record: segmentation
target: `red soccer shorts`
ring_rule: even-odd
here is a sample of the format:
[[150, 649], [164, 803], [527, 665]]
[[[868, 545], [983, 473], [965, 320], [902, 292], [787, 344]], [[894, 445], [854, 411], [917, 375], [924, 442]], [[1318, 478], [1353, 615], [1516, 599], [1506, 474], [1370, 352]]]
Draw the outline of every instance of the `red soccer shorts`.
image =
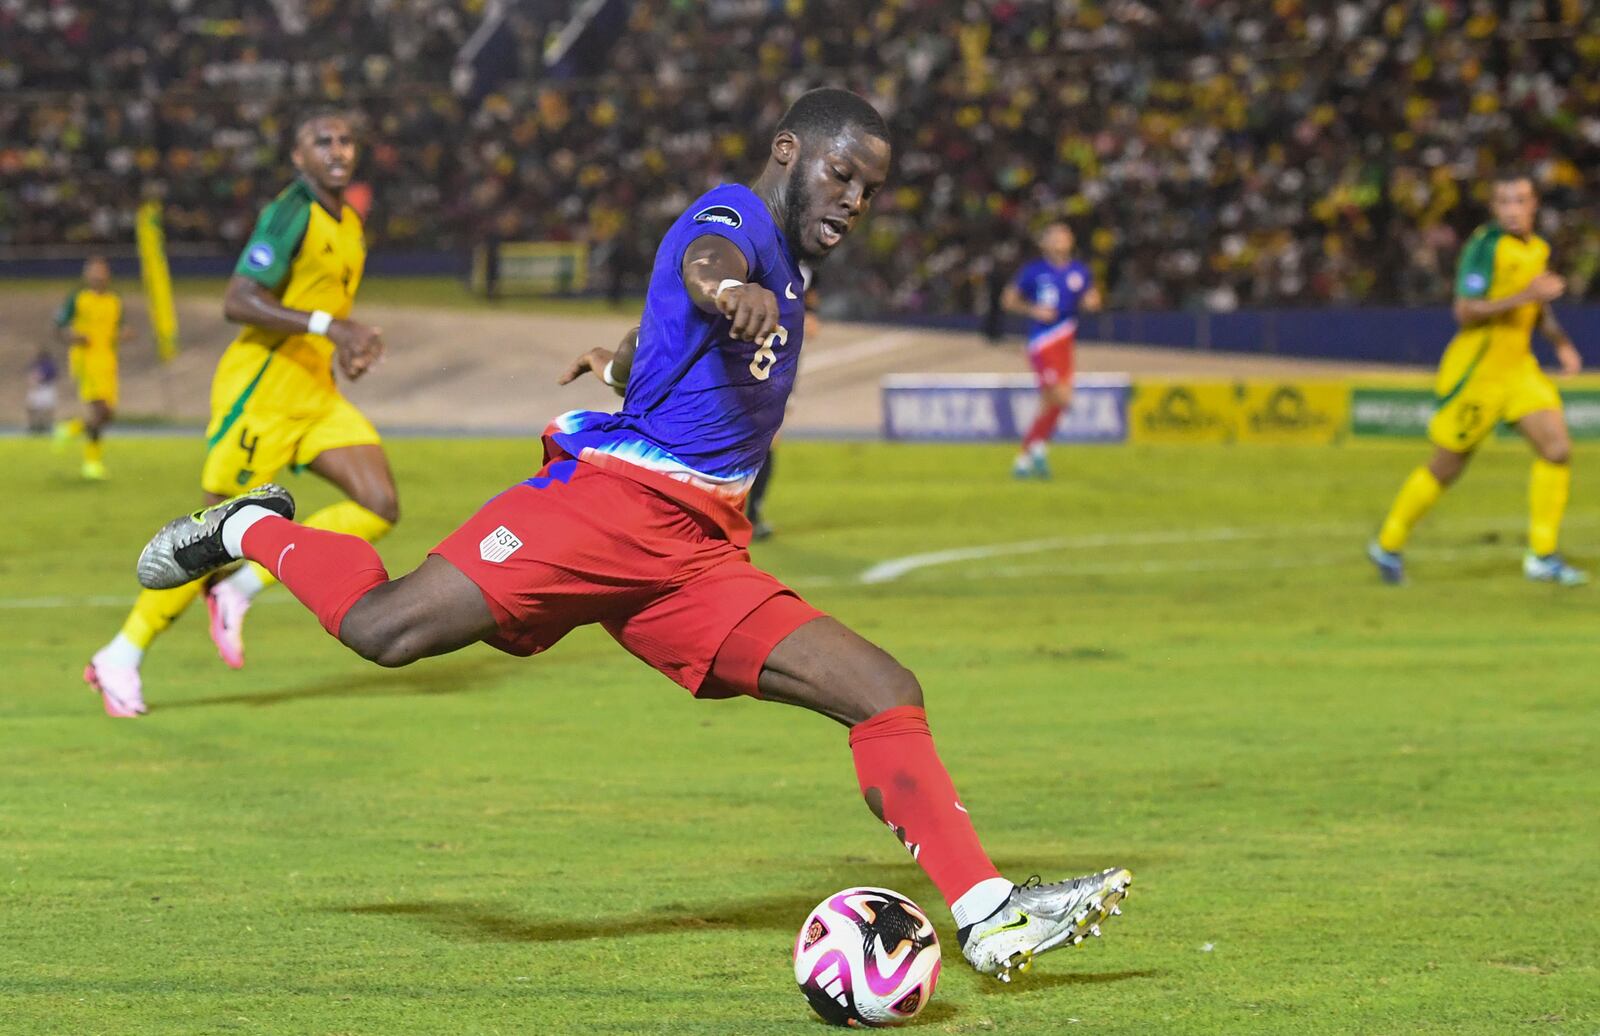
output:
[[1037, 342], [1029, 344], [1029, 358], [1041, 387], [1048, 387], [1063, 383], [1071, 385], [1074, 372], [1075, 326], [1070, 326], [1048, 332]]
[[566, 457], [547, 464], [537, 476], [498, 495], [433, 550], [478, 585], [500, 629], [488, 643], [509, 653], [526, 656], [544, 651], [577, 626], [599, 622], [626, 650], [700, 697], [758, 696], [757, 678], [772, 649], [799, 626], [822, 615], [772, 576], [754, 567], [746, 550], [733, 544], [716, 523], [639, 480]]

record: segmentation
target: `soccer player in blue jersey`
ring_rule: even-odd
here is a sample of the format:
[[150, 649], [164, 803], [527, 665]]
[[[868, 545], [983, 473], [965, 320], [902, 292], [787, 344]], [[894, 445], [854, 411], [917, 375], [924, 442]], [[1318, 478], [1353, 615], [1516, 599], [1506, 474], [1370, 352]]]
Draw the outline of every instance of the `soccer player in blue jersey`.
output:
[[1100, 295], [1087, 265], [1073, 258], [1074, 234], [1065, 222], [1053, 222], [1039, 236], [1041, 256], [1026, 264], [1001, 294], [1004, 310], [1030, 318], [1027, 351], [1038, 382], [1040, 409], [1023, 440], [1012, 471], [1017, 478], [1049, 478], [1046, 449], [1061, 415], [1070, 409], [1073, 387], [1075, 337], [1079, 310], [1093, 312], [1100, 308]]
[[373, 547], [356, 537], [294, 524], [292, 497], [279, 487], [264, 487], [170, 523], [147, 546], [139, 561], [140, 581], [151, 588], [182, 584], [241, 557], [263, 563], [346, 646], [382, 666], [398, 666], [482, 641], [521, 656], [542, 652], [578, 625], [599, 623], [626, 649], [700, 698], [746, 695], [806, 708], [846, 724], [860, 786], [870, 808], [909, 850], [950, 904], [966, 959], [980, 971], [1007, 979], [1040, 952], [1080, 942], [1118, 909], [1132, 876], [1120, 866], [1055, 884], [1012, 884], [989, 861], [933, 745], [917, 680], [888, 654], [811, 606], [748, 559], [749, 525], [739, 507], [777, 431], [798, 363], [805, 322], [800, 261], [819, 262], [856, 226], [888, 175], [891, 151], [887, 127], [870, 104], [848, 91], [824, 89], [801, 96], [778, 125], [764, 171], [752, 186], [721, 185], [693, 202], [671, 227], [657, 251], [639, 331], [615, 351], [595, 349], [575, 362], [565, 379], [593, 370], [626, 393], [620, 412], [563, 414], [547, 429], [543, 470], [491, 500], [409, 574], [391, 581]]

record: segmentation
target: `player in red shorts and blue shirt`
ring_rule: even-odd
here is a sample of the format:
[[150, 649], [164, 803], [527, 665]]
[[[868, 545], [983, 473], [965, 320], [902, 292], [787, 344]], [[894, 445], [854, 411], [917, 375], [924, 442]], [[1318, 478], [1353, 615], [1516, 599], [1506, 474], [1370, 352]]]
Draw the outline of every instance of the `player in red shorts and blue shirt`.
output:
[[341, 643], [382, 666], [397, 666], [483, 641], [517, 655], [541, 653], [578, 625], [598, 623], [630, 652], [699, 698], [741, 695], [801, 706], [846, 724], [861, 790], [870, 808], [906, 846], [950, 904], [965, 957], [977, 970], [1007, 979], [1038, 953], [1079, 942], [1118, 909], [1132, 876], [1121, 867], [1054, 884], [1012, 884], [990, 863], [933, 745], [917, 680], [888, 654], [807, 603], [748, 559], [749, 525], [739, 508], [782, 420], [803, 337], [804, 289], [798, 262], [823, 259], [857, 223], [888, 175], [888, 129], [870, 104], [846, 90], [817, 90], [801, 96], [779, 124], [765, 169], [753, 186], [722, 185], [693, 202], [668, 231], [657, 253], [640, 328], [615, 352], [596, 348], [577, 360], [563, 381], [590, 370], [626, 392], [620, 413], [565, 413], [547, 431], [541, 472], [492, 499], [409, 574], [391, 581], [375, 549], [357, 537], [296, 525], [289, 493], [268, 485], [168, 524], [140, 555], [140, 581], [150, 587], [179, 585], [242, 557], [265, 564]]
[[1070, 409], [1073, 389], [1074, 350], [1079, 310], [1094, 312], [1100, 307], [1100, 294], [1087, 265], [1073, 258], [1074, 237], [1069, 225], [1059, 221], [1046, 226], [1038, 240], [1042, 256], [1023, 266], [1001, 297], [1005, 310], [1030, 318], [1026, 349], [1037, 378], [1040, 396], [1038, 414], [1026, 434], [1012, 472], [1018, 478], [1048, 478], [1050, 473], [1046, 457], [1047, 445], [1062, 414]]

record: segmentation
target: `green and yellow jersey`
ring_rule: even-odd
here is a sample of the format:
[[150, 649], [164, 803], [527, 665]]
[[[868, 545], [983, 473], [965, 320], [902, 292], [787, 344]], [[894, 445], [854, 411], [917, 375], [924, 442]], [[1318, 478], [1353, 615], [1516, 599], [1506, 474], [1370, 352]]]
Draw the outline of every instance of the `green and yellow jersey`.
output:
[[[327, 337], [305, 333], [283, 333], [246, 325], [222, 355], [211, 387], [211, 420], [207, 430], [208, 453], [202, 473], [202, 487], [208, 492], [228, 495], [271, 479], [286, 466], [305, 467], [326, 450], [381, 442], [376, 430], [360, 411], [339, 393], [333, 371], [335, 346]], [[349, 317], [362, 276], [366, 253], [360, 218], [350, 206], [342, 205], [337, 215], [321, 204], [305, 182], [295, 181], [264, 209], [234, 271], [262, 285], [291, 310], [324, 311], [339, 319]]]
[[[1439, 405], [1429, 425], [1429, 437], [1436, 445], [1462, 454], [1472, 451], [1501, 421], [1514, 424], [1533, 412], [1561, 409], [1560, 394], [1551, 380], [1540, 369], [1532, 350], [1532, 333], [1540, 318], [1541, 303], [1531, 302], [1461, 328], [1444, 351], [1435, 385]], [[1458, 298], [1492, 300], [1506, 298], [1524, 290], [1535, 277], [1547, 269], [1549, 245], [1537, 235], [1519, 239], [1492, 223], [1480, 227], [1468, 241], [1459, 263], [1455, 293]]]
[[123, 306], [119, 295], [110, 291], [102, 292], [86, 287], [73, 290], [57, 312], [56, 325], [84, 338], [83, 343], [74, 343], [75, 348], [115, 353], [123, 315]]
[[[361, 219], [349, 205], [343, 205], [337, 215], [321, 204], [306, 183], [296, 180], [265, 208], [235, 268], [235, 274], [256, 281], [276, 296], [285, 307], [305, 311], [326, 311], [337, 319], [348, 318], [363, 274], [366, 252]], [[230, 347], [230, 352], [256, 353], [264, 361], [270, 356], [272, 366], [295, 367], [319, 388], [333, 389], [333, 343], [325, 336], [302, 333], [290, 334], [246, 325]], [[290, 386], [300, 379], [285, 370]]]
[[117, 293], [82, 287], [70, 293], [55, 317], [57, 326], [68, 329], [83, 341], [75, 341], [69, 350], [69, 369], [78, 386], [80, 398], [86, 402], [100, 401], [114, 408], [119, 400], [117, 349], [123, 314], [122, 302]]
[[[1492, 223], [1480, 227], [1469, 239], [1459, 262], [1455, 290], [1458, 298], [1489, 300], [1501, 299], [1523, 291], [1537, 275], [1546, 270], [1550, 252], [1548, 244], [1536, 234], [1520, 239]], [[1448, 381], [1452, 385], [1473, 373], [1492, 375], [1510, 372], [1528, 363], [1532, 356], [1532, 333], [1540, 318], [1541, 304], [1532, 301], [1478, 323], [1462, 328], [1447, 347], [1441, 367], [1441, 382]], [[1440, 394], [1446, 394], [1451, 386], [1445, 385]]]

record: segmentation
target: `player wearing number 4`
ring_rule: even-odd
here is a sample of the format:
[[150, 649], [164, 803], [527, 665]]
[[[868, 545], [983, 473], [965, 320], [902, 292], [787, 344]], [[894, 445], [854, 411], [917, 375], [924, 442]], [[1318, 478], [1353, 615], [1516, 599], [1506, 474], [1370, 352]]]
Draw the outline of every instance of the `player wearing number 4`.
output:
[[[348, 116], [318, 111], [297, 123], [292, 160], [300, 176], [263, 211], [228, 286], [223, 308], [227, 319], [245, 326], [220, 359], [213, 381], [201, 489], [210, 503], [272, 480], [283, 468], [308, 469], [338, 486], [348, 498], [308, 516], [307, 526], [356, 535], [369, 542], [383, 536], [398, 518], [398, 494], [375, 427], [338, 391], [334, 367], [351, 380], [361, 377], [382, 354], [380, 331], [349, 319], [366, 257], [361, 220], [343, 198], [356, 162], [355, 136]], [[234, 669], [243, 665], [242, 621], [255, 595], [276, 579], [261, 565], [245, 564], [227, 578], [141, 593], [118, 636], [93, 656], [84, 678], [101, 693], [108, 714], [132, 717], [144, 713], [140, 667], [146, 647], [203, 592], [206, 596], [211, 636], [223, 661]]]
[[639, 332], [615, 353], [598, 348], [577, 359], [564, 381], [592, 370], [626, 393], [619, 413], [569, 412], [547, 430], [543, 470], [488, 502], [410, 574], [391, 580], [375, 551], [359, 538], [295, 524], [288, 492], [270, 486], [168, 524], [147, 546], [137, 568], [146, 587], [178, 585], [242, 557], [265, 563], [344, 645], [381, 665], [398, 666], [482, 641], [519, 656], [545, 651], [578, 625], [599, 624], [625, 649], [699, 698], [746, 696], [805, 708], [850, 726], [849, 747], [865, 802], [912, 854], [952, 908], [965, 958], [981, 972], [1006, 977], [1043, 951], [1080, 942], [1117, 910], [1132, 875], [1120, 867], [1054, 884], [1008, 882], [989, 860], [935, 750], [917, 680], [887, 653], [805, 602], [748, 558], [751, 527], [739, 508], [780, 424], [798, 363], [804, 308], [800, 260], [822, 260], [853, 229], [888, 175], [888, 129], [871, 105], [845, 90], [818, 90], [801, 96], [778, 125], [765, 169], [752, 187], [724, 185], [699, 198], [672, 225], [657, 251]]
[[1515, 425], [1536, 452], [1529, 483], [1529, 532], [1523, 571], [1528, 579], [1568, 586], [1587, 584], [1588, 575], [1568, 563], [1558, 551], [1558, 537], [1570, 486], [1570, 440], [1559, 393], [1532, 353], [1532, 336], [1536, 325], [1553, 344], [1564, 375], [1577, 374], [1583, 360], [1548, 306], [1565, 292], [1565, 280], [1546, 269], [1550, 246], [1533, 230], [1538, 201], [1531, 179], [1515, 171], [1495, 178], [1492, 196], [1494, 221], [1478, 229], [1467, 243], [1459, 263], [1454, 310], [1460, 329], [1443, 355], [1436, 383], [1438, 406], [1427, 431], [1435, 450], [1428, 463], [1415, 469], [1404, 484], [1367, 554], [1386, 583], [1403, 583], [1405, 576], [1402, 553], [1412, 528], [1463, 471], [1476, 449], [1501, 421]]
[[1035, 372], [1039, 393], [1039, 411], [1023, 440], [1012, 470], [1017, 478], [1048, 478], [1047, 446], [1063, 413], [1070, 409], [1073, 392], [1075, 338], [1079, 311], [1097, 312], [1102, 298], [1087, 265], [1073, 258], [1074, 234], [1065, 222], [1047, 224], [1038, 240], [1041, 256], [1024, 266], [1002, 293], [1002, 306], [1009, 312], [1030, 318], [1027, 346], [1028, 357]]

